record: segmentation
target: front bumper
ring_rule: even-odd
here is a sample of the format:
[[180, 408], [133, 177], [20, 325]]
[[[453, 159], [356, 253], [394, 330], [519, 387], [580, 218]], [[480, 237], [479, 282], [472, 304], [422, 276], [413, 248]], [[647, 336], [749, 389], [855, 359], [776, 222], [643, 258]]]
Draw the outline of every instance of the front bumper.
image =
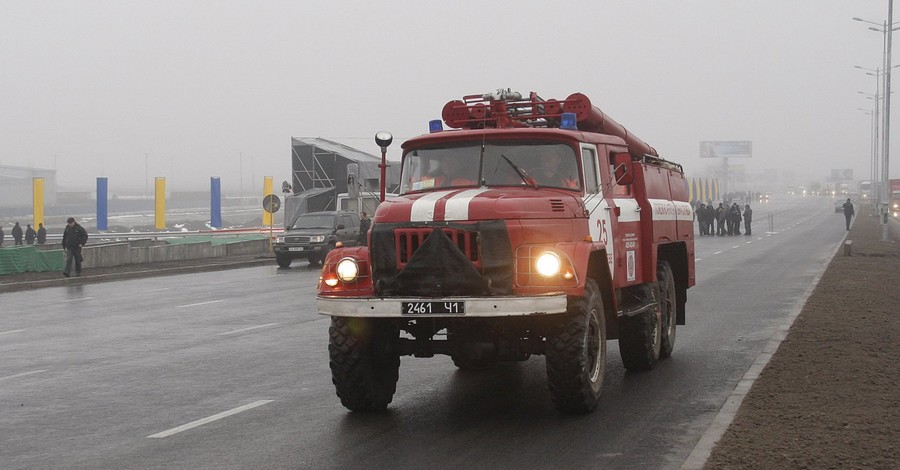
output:
[[[552, 294], [554, 295], [530, 296], [463, 297], [429, 298], [341, 298], [316, 296], [319, 313], [323, 315], [346, 317], [411, 318], [483, 317], [541, 316], [566, 312], [567, 300], [566, 294]], [[411, 315], [403, 314], [401, 310], [401, 302], [427, 302], [465, 302], [465, 314], [421, 314]]]
[[[327, 252], [327, 245], [298, 245], [278, 244], [274, 244], [273, 247], [274, 252], [279, 254], [286, 255], [296, 258], [304, 258], [311, 254], [316, 255], [321, 255]], [[301, 248], [301, 250], [296, 250], [297, 248]], [[290, 249], [294, 247], [294, 251]]]

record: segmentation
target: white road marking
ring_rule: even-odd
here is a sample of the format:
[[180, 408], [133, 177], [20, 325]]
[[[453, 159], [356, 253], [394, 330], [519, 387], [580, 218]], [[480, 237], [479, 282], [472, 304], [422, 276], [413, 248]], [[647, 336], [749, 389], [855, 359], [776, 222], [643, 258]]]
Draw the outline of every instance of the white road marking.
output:
[[723, 252], [723, 251], [718, 251], [713, 253], [717, 255], [718, 254], [724, 253]]
[[745, 242], [745, 244], [751, 244], [752, 242], [753, 241], [749, 241]]
[[155, 434], [146, 437], [150, 438], [164, 438], [205, 424], [260, 406], [271, 402], [274, 400], [261, 400], [204, 418]]
[[701, 258], [695, 258], [695, 262], [700, 261], [703, 259]]
[[8, 334], [13, 333], [22, 332], [26, 330], [18, 329], [20, 330], [13, 330], [2, 332], [0, 332], [0, 335]]
[[31, 371], [4, 377], [0, 377], [0, 381], [21, 377], [27, 376], [44, 372], [48, 371], [46, 370], [34, 370], [36, 371]]
[[734, 245], [736, 246], [732, 246], [731, 248], [737, 248], [741, 247], [738, 245]]
[[211, 304], [216, 303], [222, 302], [226, 299], [219, 299], [217, 300], [209, 301], [191, 304], [182, 305], [175, 307], [178, 308], [184, 308], [198, 306]]
[[154, 292], [158, 292], [168, 290], [171, 288], [165, 287], [164, 288], [160, 288], [147, 290], [144, 292], [150, 293]]
[[268, 323], [270, 324], [266, 324], [249, 327], [222, 333], [219, 333], [219, 335], [226, 335], [238, 333], [263, 328], [270, 326], [278, 325], [278, 323]]
[[68, 299], [64, 301], [69, 302], [73, 302], [80, 301], [91, 300], [94, 298], [90, 297], [84, 297], [86, 298]]

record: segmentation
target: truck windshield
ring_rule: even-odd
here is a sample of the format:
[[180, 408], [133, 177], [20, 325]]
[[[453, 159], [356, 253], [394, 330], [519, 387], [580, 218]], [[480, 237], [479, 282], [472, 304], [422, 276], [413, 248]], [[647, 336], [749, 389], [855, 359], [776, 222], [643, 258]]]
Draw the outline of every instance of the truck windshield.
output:
[[566, 144], [551, 142], [535, 142], [510, 144], [499, 142], [485, 144], [483, 154], [480, 141], [451, 146], [431, 147], [411, 150], [403, 157], [400, 193], [438, 189], [487, 186], [537, 186], [576, 190], [581, 190], [577, 159], [574, 149]]
[[330, 215], [302, 215], [297, 218], [291, 228], [292, 229], [299, 229], [320, 228], [329, 229], [333, 228], [334, 220], [334, 216]]

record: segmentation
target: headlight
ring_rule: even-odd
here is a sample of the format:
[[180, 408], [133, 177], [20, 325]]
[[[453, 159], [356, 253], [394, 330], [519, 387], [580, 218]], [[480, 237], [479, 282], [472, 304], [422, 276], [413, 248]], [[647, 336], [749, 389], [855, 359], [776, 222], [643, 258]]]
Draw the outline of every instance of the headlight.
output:
[[535, 267], [539, 274], [545, 277], [550, 277], [555, 276], [559, 273], [561, 266], [561, 262], [559, 257], [556, 253], [547, 251], [541, 254], [536, 258]]
[[275, 239], [275, 243], [284, 243], [284, 237], [276, 237]]
[[320, 235], [318, 236], [311, 236], [310, 238], [310, 242], [315, 243], [320, 243], [325, 241], [325, 237], [324, 235]]
[[344, 282], [347, 283], [353, 282], [357, 278], [359, 271], [358, 265], [354, 259], [348, 258], [344, 258], [337, 263], [336, 272], [339, 279]]

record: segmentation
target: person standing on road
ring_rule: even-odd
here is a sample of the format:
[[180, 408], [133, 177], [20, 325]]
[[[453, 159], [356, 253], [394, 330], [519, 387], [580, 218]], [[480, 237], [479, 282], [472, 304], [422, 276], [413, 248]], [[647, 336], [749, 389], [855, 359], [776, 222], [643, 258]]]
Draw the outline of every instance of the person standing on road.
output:
[[43, 225], [43, 223], [39, 223], [39, 227], [37, 231], [37, 244], [42, 245], [46, 243], [47, 232]]
[[749, 204], [746, 204], [744, 211], [744, 219], [745, 235], [751, 235], [751, 230], [752, 214], [753, 212]]
[[0, 245], [1, 247], [5, 238], [5, 234], [3, 230], [2, 226], [0, 226]]
[[696, 217], [698, 224], [699, 231], [699, 235], [702, 236], [707, 235], [706, 230], [706, 217], [707, 217], [705, 204], [701, 203], [699, 207], [695, 212]]
[[83, 258], [81, 254], [82, 247], [86, 244], [88, 237], [86, 230], [76, 222], [74, 218], [70, 217], [67, 221], [67, 225], [64, 232], [62, 240], [62, 245], [66, 253], [66, 264], [63, 273], [64, 277], [69, 277], [72, 270], [72, 265], [74, 260], [75, 276], [81, 276]]
[[842, 205], [846, 223], [846, 230], [848, 231], [850, 230], [851, 220], [855, 213], [853, 204], [849, 198], [848, 198], [844, 204]]
[[17, 246], [23, 245], [23, 232], [18, 222], [16, 222], [11, 232], [12, 236], [14, 240], [14, 244]]
[[27, 224], [27, 227], [25, 233], [25, 243], [28, 245], [33, 245], [36, 237], [36, 233], [35, 231], [30, 224]]
[[723, 203], [719, 203], [719, 205], [716, 211], [716, 236], [722, 236], [726, 234], [726, 227], [725, 229], [726, 221], [726, 210], [724, 207]]
[[367, 246], [367, 233], [371, 226], [371, 220], [366, 212], [360, 212], [360, 219], [359, 232], [357, 242], [357, 246]]

